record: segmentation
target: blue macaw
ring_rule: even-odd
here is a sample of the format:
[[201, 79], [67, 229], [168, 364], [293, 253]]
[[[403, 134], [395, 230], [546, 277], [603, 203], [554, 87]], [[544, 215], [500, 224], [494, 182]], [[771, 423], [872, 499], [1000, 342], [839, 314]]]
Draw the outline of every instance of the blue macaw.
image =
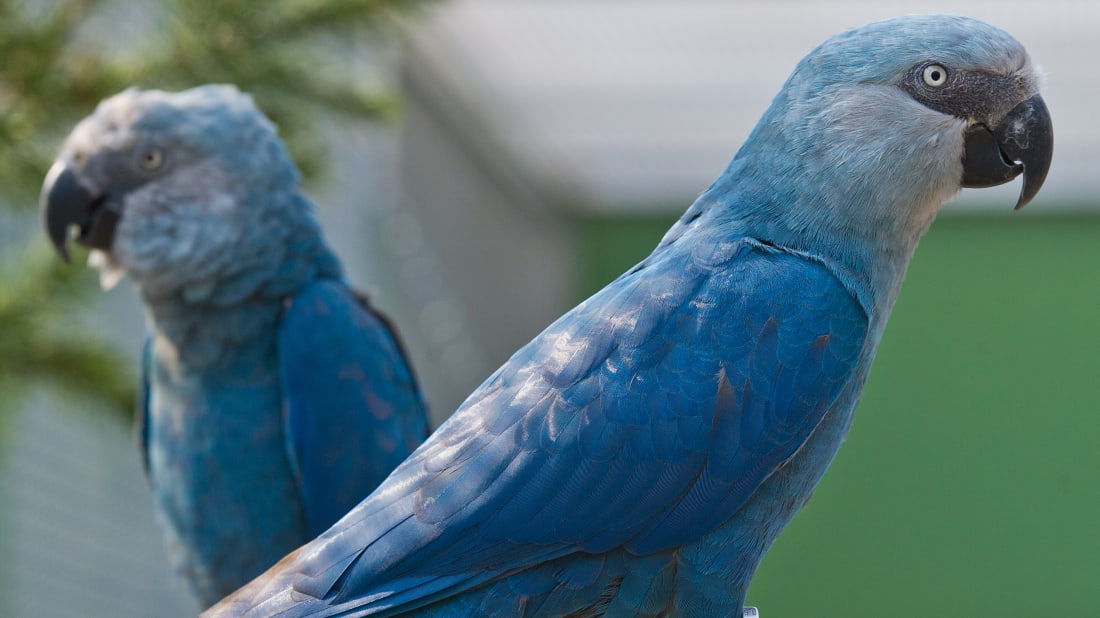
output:
[[1017, 40], [984, 22], [954, 16], [910, 16], [858, 27], [827, 40], [802, 60], [726, 170], [670, 230], [651, 255], [560, 319], [519, 351], [471, 395], [451, 418], [360, 505], [326, 532], [205, 614], [214, 616], [740, 616], [751, 577], [766, 550], [809, 497], [846, 433], [910, 257], [942, 204], [964, 187], [992, 186], [1023, 175], [1019, 207], [1033, 198], [1046, 176], [1052, 153], [1052, 128], [1032, 61]]
[[230, 86], [206, 86], [178, 93], [128, 90], [105, 101], [67, 138], [43, 188], [43, 213], [48, 234], [64, 258], [71, 226], [77, 226], [106, 287], [130, 275], [145, 304], [149, 331], [143, 362], [143, 394], [139, 403], [139, 439], [156, 506], [174, 560], [206, 608], [262, 572], [288, 552], [322, 532], [372, 491], [427, 435], [426, 407], [394, 328], [368, 301], [347, 286], [338, 260], [325, 243], [309, 202], [300, 191], [297, 171], [272, 125], [247, 96]]

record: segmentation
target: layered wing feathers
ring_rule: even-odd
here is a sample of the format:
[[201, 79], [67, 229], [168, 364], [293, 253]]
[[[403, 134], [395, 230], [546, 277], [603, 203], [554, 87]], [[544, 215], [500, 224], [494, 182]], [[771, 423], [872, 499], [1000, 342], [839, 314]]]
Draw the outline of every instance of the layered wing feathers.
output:
[[504, 365], [364, 503], [284, 567], [271, 570], [232, 600], [240, 610], [265, 597], [265, 613], [278, 606], [292, 615], [389, 615], [413, 609], [565, 556], [598, 554], [620, 546], [635, 554], [649, 554], [699, 539], [736, 513], [765, 479], [797, 451], [851, 378], [865, 343], [867, 322], [864, 310], [826, 266], [808, 257], [743, 239], [702, 256], [671, 251], [657, 254], [554, 323]]

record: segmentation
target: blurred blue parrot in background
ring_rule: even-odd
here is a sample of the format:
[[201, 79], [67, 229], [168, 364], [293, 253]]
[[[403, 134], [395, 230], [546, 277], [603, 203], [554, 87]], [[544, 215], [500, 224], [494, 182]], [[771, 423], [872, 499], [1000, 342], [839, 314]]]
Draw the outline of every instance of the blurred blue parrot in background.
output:
[[149, 330], [142, 371], [144, 391], [139, 404], [139, 436], [145, 464], [172, 556], [205, 608], [257, 575], [290, 551], [322, 532], [372, 491], [428, 435], [425, 404], [395, 330], [385, 317], [346, 285], [339, 262], [324, 241], [309, 202], [300, 191], [298, 173], [274, 128], [248, 97], [231, 86], [206, 86], [178, 93], [128, 90], [102, 102], [67, 138], [42, 190], [44, 225], [57, 250], [67, 259], [70, 228], [78, 227], [78, 241], [90, 247], [105, 288], [130, 275], [145, 305]]
[[1033, 199], [1045, 178], [1054, 149], [1050, 116], [1038, 92], [1038, 73], [1021, 44], [999, 29], [972, 19], [943, 15], [905, 17], [858, 27], [828, 39], [800, 62], [748, 139], [716, 182], [699, 197], [647, 258], [547, 328], [483, 383], [442, 426], [371, 495], [324, 534], [209, 611], [206, 616], [740, 616], [751, 577], [765, 552], [808, 498], [843, 441], [910, 258], [941, 206], [963, 187], [993, 186], [1023, 175], [1018, 208]]

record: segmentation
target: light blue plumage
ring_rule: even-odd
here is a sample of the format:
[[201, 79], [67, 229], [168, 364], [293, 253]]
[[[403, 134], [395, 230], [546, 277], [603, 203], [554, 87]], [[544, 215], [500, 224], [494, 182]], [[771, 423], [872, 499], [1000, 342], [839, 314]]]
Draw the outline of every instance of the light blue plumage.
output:
[[246, 96], [229, 86], [208, 86], [179, 93], [129, 90], [103, 102], [68, 138], [42, 193], [47, 228], [63, 256], [69, 225], [80, 226], [80, 240], [89, 245], [108, 285], [124, 274], [131, 276], [146, 306], [149, 336], [144, 355], [139, 437], [157, 508], [175, 562], [190, 581], [204, 607], [214, 603], [329, 526], [375, 488], [426, 436], [426, 414], [421, 396], [394, 329], [369, 303], [346, 286], [338, 260], [325, 243], [307, 200], [300, 191], [297, 172], [271, 124]]
[[442, 427], [346, 518], [206, 614], [210, 616], [739, 616], [752, 575], [764, 553], [809, 496], [844, 438], [910, 257], [941, 205], [965, 186], [990, 186], [1024, 174], [1021, 206], [1036, 194], [1050, 163], [1050, 119], [1037, 92], [1036, 72], [1022, 46], [1004, 32], [972, 19], [924, 15], [871, 24], [832, 37], [803, 59], [725, 172], [684, 214], [649, 257], [551, 325], [480, 386]]

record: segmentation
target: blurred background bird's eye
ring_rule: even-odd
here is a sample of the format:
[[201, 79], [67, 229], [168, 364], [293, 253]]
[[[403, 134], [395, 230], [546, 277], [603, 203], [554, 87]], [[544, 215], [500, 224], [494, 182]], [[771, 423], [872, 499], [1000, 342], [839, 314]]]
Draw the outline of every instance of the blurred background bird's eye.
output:
[[142, 168], [152, 171], [159, 168], [163, 162], [163, 153], [158, 149], [153, 148], [147, 150], [142, 153], [139, 161]]

